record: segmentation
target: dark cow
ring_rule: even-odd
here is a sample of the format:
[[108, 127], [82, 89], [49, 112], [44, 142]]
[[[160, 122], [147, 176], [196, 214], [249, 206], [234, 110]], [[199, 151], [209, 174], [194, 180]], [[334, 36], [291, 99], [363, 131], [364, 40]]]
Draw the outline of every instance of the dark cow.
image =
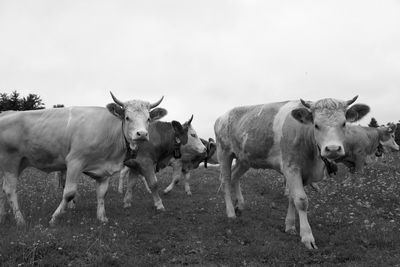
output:
[[[214, 127], [216, 138], [218, 159], [220, 164], [221, 174], [224, 184], [224, 191], [227, 216], [234, 219], [236, 215], [231, 196], [231, 186], [234, 190], [236, 202], [236, 210], [239, 215], [244, 206], [244, 201], [241, 191], [239, 179], [249, 168], [263, 168], [274, 169], [283, 174], [288, 184], [289, 190], [289, 204], [285, 224], [285, 231], [295, 233], [295, 210], [299, 215], [301, 240], [308, 249], [317, 248], [307, 217], [308, 199], [303, 186], [319, 180], [326, 175], [326, 166], [322, 158], [331, 161], [345, 155], [344, 141], [347, 122], [354, 122], [360, 119], [369, 112], [369, 106], [358, 104], [349, 107], [358, 97], [354, 97], [351, 101], [342, 101], [329, 98], [314, 102], [306, 101], [292, 101], [240, 107], [234, 108], [217, 119]], [[231, 171], [231, 164], [235, 157], [236, 163]]]
[[157, 190], [157, 179], [155, 173], [159, 170], [166, 167], [172, 158], [179, 158], [184, 161], [197, 157], [206, 155], [206, 148], [200, 140], [191, 124], [193, 117], [182, 125], [178, 121], [166, 122], [157, 122], [150, 124], [149, 131], [150, 141], [138, 145], [138, 150], [135, 158], [127, 161], [125, 165], [129, 167], [129, 170], [125, 169], [129, 177], [128, 182], [128, 186], [124, 200], [124, 207], [131, 207], [133, 188], [139, 175], [144, 176], [152, 194], [155, 206], [157, 210], [165, 210]]
[[149, 139], [148, 134], [149, 123], [166, 115], [166, 109], [156, 108], [162, 99], [153, 104], [139, 100], [133, 100], [126, 102], [120, 101], [111, 94], [115, 103], [108, 104], [107, 108], [99, 107], [73, 107], [8, 113], [0, 117], [0, 168], [2, 172], [3, 190], [0, 190], [0, 218], [4, 219], [6, 213], [5, 206], [5, 198], [7, 197], [18, 225], [24, 224], [24, 219], [19, 208], [16, 190], [18, 176], [28, 165], [47, 172], [66, 170], [66, 184], [64, 189], [62, 201], [52, 216], [50, 224], [54, 224], [58, 216], [64, 212], [67, 203], [74, 198], [77, 188], [77, 180], [80, 174], [84, 173], [95, 179], [97, 183], [97, 218], [103, 222], [107, 221], [104, 206], [104, 197], [107, 191], [109, 182], [109, 176], [119, 171], [123, 166], [123, 162], [139, 144]]
[[[168, 165], [173, 168], [172, 180], [170, 185], [164, 190], [164, 194], [169, 193], [174, 187], [174, 185], [178, 183], [183, 175], [185, 179], [185, 190], [188, 195], [191, 195], [190, 187], [189, 183], [190, 175], [190, 170], [197, 168], [201, 164], [199, 163], [204, 163], [205, 168], [207, 168], [207, 164], [218, 164], [216, 157], [216, 146], [215, 141], [210, 137], [208, 142], [204, 139], [200, 138], [201, 141], [207, 150], [207, 154], [205, 155], [200, 154], [195, 157], [189, 161], [182, 162], [182, 159], [178, 158], [171, 158], [171, 159]], [[124, 180], [127, 180], [129, 171], [129, 167], [125, 167], [120, 173], [118, 191], [123, 194], [123, 186]], [[146, 179], [145, 181], [144, 176], [142, 180], [146, 188], [147, 192], [151, 193], [151, 191], [147, 184]]]
[[207, 155], [200, 155], [196, 157], [189, 161], [185, 161], [178, 159], [172, 159], [169, 165], [173, 167], [172, 181], [169, 186], [163, 190], [165, 194], [169, 193], [174, 187], [174, 185], [178, 183], [182, 176], [184, 177], [184, 185], [185, 191], [188, 195], [192, 195], [190, 188], [189, 182], [190, 176], [190, 171], [197, 168], [201, 164], [199, 163], [204, 163], [204, 167], [207, 168], [207, 164], [218, 164], [216, 157], [216, 146], [215, 141], [210, 137], [208, 141], [204, 139], [200, 138], [202, 142], [207, 149]]

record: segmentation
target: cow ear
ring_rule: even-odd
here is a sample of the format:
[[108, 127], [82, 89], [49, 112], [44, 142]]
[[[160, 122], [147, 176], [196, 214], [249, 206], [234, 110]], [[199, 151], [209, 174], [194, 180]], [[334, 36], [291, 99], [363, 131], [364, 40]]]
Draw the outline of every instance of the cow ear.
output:
[[370, 109], [369, 106], [362, 104], [356, 104], [352, 106], [346, 111], [346, 120], [350, 122], [355, 122], [359, 120], [369, 113]]
[[207, 151], [209, 156], [214, 154], [216, 150], [216, 144], [213, 142], [209, 142], [207, 147]]
[[188, 141], [188, 139], [187, 128], [185, 131], [185, 128], [177, 121], [172, 121], [172, 125], [174, 130], [177, 135], [178, 138], [180, 139], [181, 145], [186, 145]]
[[293, 110], [292, 110], [291, 114], [293, 118], [302, 123], [305, 124], [313, 123], [313, 118], [312, 114], [308, 109], [304, 108], [298, 108]]
[[171, 121], [173, 128], [176, 133], [180, 136], [184, 134], [184, 130], [182, 124], [177, 121], [173, 121], [172, 122]]
[[123, 120], [124, 119], [125, 109], [120, 106], [114, 103], [111, 103], [106, 106], [106, 107], [113, 115]]
[[151, 121], [159, 120], [160, 119], [167, 115], [167, 110], [163, 108], [156, 108], [150, 111], [150, 117]]

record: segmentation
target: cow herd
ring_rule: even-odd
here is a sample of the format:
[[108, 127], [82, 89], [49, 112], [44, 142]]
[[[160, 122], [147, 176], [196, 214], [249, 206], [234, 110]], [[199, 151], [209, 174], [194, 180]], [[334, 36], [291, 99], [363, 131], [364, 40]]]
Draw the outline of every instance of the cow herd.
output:
[[120, 171], [119, 192], [123, 191], [123, 183], [127, 179], [127, 188], [124, 200], [124, 207], [131, 206], [133, 189], [139, 177], [143, 179], [157, 210], [166, 210], [158, 193], [156, 172], [167, 166], [173, 166], [172, 183], [163, 191], [168, 194], [183, 175], [186, 194], [191, 195], [189, 183], [190, 170], [198, 167], [200, 163], [220, 164], [220, 178], [222, 182], [227, 216], [232, 219], [240, 215], [245, 206], [240, 184], [240, 179], [249, 168], [273, 169], [284, 175], [288, 200], [288, 207], [285, 222], [285, 232], [296, 233], [295, 221], [297, 210], [299, 221], [301, 242], [309, 249], [317, 248], [307, 216], [308, 199], [304, 189], [304, 185], [312, 185], [337, 170], [336, 163], [344, 163], [352, 172], [360, 170], [384, 150], [400, 150], [394, 139], [395, 125], [376, 128], [364, 127], [352, 124], [365, 116], [371, 110], [367, 105], [354, 103], [358, 97], [345, 101], [328, 98], [314, 102], [301, 100], [237, 107], [230, 110], [217, 119], [214, 126], [216, 140], [199, 138], [192, 124], [193, 116], [183, 124], [177, 121], [165, 122], [159, 120], [167, 114], [167, 110], [157, 107], [163, 99], [153, 103], [139, 100], [121, 101], [111, 93], [114, 102], [104, 107], [74, 107], [17, 112], [11, 111], [0, 114], [0, 163], [2, 187], [0, 191], [0, 223], [6, 217], [6, 200], [11, 206], [17, 225], [26, 223], [19, 207], [16, 190], [18, 177], [25, 168], [30, 166], [48, 172], [58, 171], [65, 178], [62, 200], [50, 219], [50, 225], [54, 225], [59, 215], [65, 212], [67, 204], [72, 202], [77, 193], [78, 179], [83, 172], [96, 181], [97, 207], [97, 218], [102, 222], [107, 222], [104, 205], [104, 197], [108, 189], [110, 176]]

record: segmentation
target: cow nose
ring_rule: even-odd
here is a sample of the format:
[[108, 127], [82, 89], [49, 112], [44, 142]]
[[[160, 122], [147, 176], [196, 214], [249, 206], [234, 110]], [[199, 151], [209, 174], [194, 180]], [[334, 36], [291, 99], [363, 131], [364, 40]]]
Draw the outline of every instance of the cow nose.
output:
[[146, 131], [137, 131], [136, 134], [137, 137], [140, 138], [147, 138], [148, 134], [148, 132]]
[[331, 145], [330, 146], [326, 146], [325, 148], [326, 152], [340, 152], [342, 151], [342, 147], [341, 146]]

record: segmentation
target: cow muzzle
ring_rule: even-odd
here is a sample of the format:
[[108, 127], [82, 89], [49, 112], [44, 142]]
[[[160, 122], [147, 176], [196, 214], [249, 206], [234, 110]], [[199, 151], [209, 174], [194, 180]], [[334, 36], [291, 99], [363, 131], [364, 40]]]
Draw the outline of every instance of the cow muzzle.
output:
[[321, 151], [321, 156], [328, 159], [332, 160], [336, 159], [345, 155], [345, 152], [343, 146], [339, 145], [326, 145]]
[[148, 131], [142, 130], [138, 130], [140, 131], [137, 131], [132, 139], [132, 141], [136, 142], [137, 141], [147, 141], [149, 140], [149, 136]]

